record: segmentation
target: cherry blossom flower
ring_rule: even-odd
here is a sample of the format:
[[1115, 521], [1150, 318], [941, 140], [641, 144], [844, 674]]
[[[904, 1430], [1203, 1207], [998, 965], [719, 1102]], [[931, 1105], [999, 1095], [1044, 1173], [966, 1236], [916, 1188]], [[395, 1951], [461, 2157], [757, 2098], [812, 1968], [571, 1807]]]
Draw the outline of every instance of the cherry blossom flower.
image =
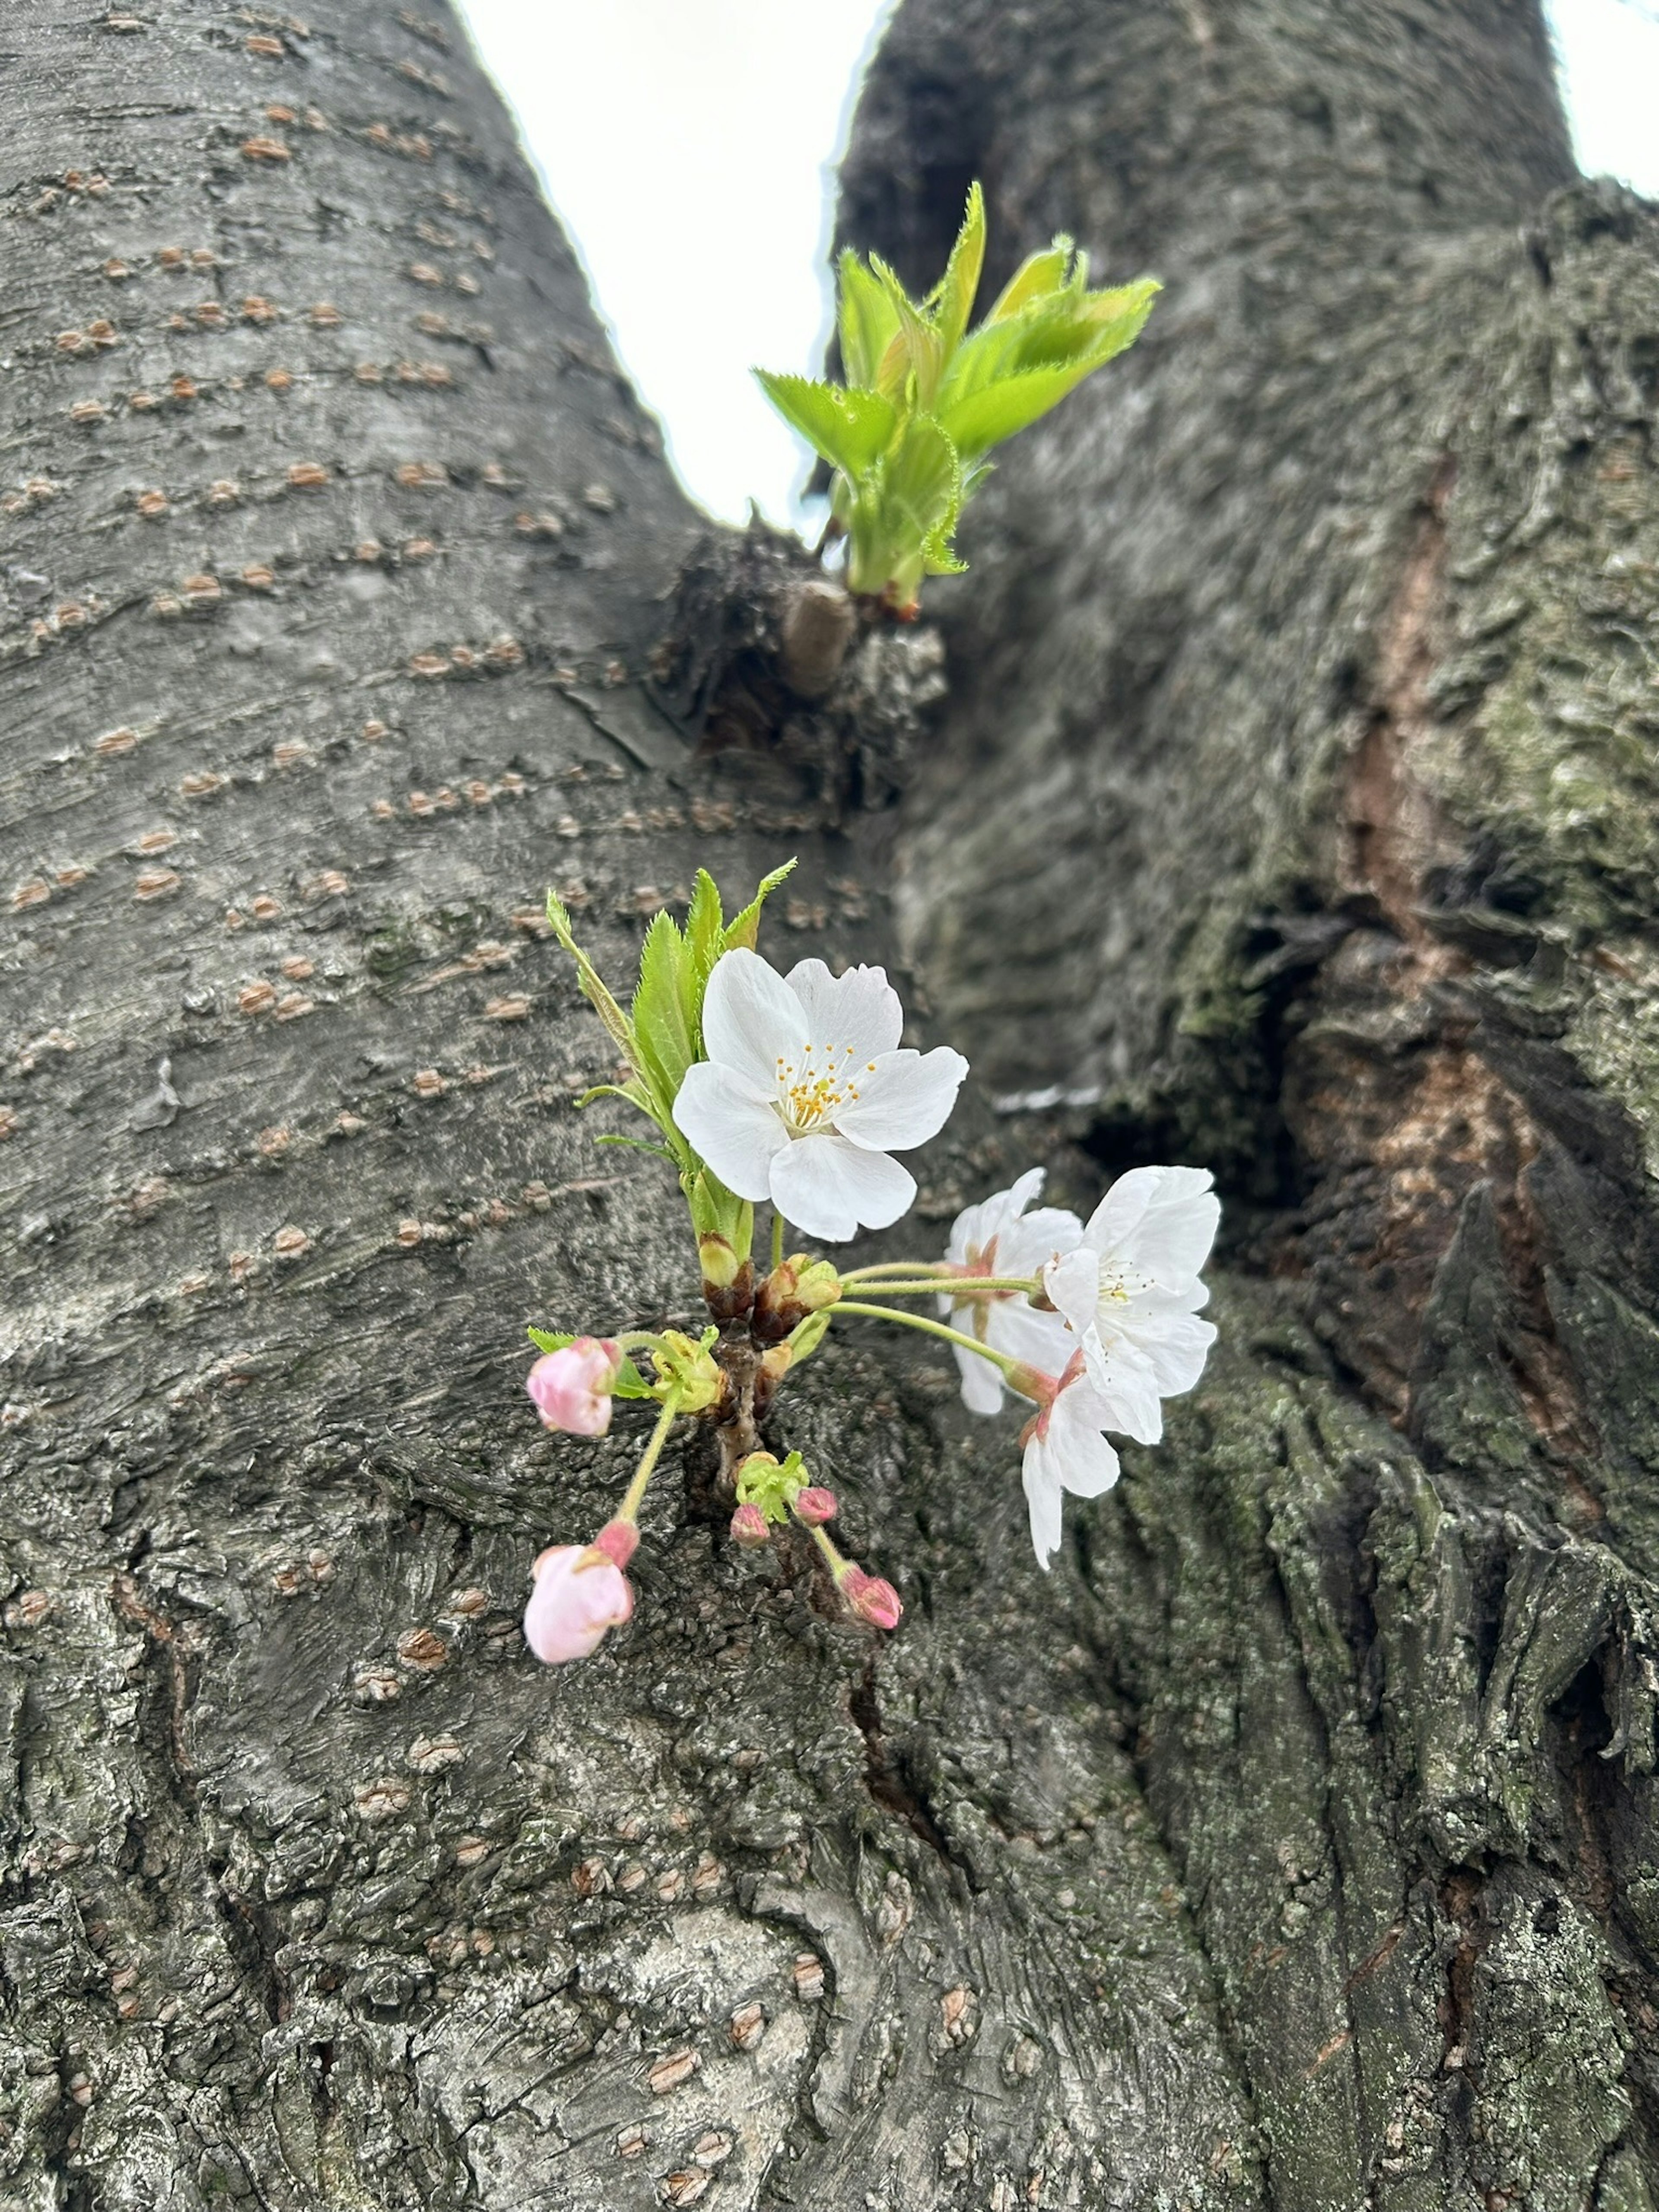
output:
[[560, 1663], [591, 1656], [611, 1627], [628, 1621], [633, 1611], [633, 1591], [618, 1563], [599, 1541], [592, 1546], [561, 1546], [544, 1550], [534, 1563], [535, 1583], [522, 1622], [526, 1641], [537, 1657], [547, 1663]]
[[902, 1008], [882, 968], [860, 966], [836, 977], [821, 959], [806, 959], [783, 977], [752, 951], [736, 948], [722, 956], [711, 974], [701, 1015], [707, 1059], [690, 1066], [674, 1103], [673, 1121], [716, 1176], [741, 1199], [769, 1200], [781, 1215], [814, 1237], [836, 1243], [896, 1221], [915, 1201], [915, 1181], [890, 1153], [926, 1143], [947, 1119], [969, 1063], [944, 1046], [925, 1054], [900, 1048]]
[[598, 1437], [607, 1433], [611, 1414], [611, 1392], [622, 1364], [622, 1351], [615, 1341], [579, 1335], [570, 1345], [542, 1357], [534, 1364], [526, 1379], [526, 1387], [548, 1428], [576, 1434]]
[[[1084, 1233], [1078, 1216], [1060, 1208], [1026, 1209], [1042, 1189], [1044, 1170], [1034, 1167], [1012, 1185], [957, 1215], [947, 1245], [946, 1267], [964, 1275], [1035, 1278], [1046, 1263], [1075, 1249]], [[1042, 1370], [1063, 1368], [1072, 1349], [1061, 1316], [1034, 1308], [1022, 1291], [952, 1291], [940, 1297], [938, 1308], [951, 1326], [993, 1348]], [[954, 1347], [964, 1403], [975, 1413], [989, 1416], [1000, 1411], [1006, 1387], [1000, 1368], [960, 1346]]]
[[1195, 1385], [1217, 1331], [1197, 1316], [1209, 1297], [1199, 1273], [1208, 1256], [1220, 1213], [1207, 1170], [1161, 1165], [1132, 1170], [1119, 1177], [1089, 1220], [1075, 1249], [1050, 1261], [1042, 1271], [1043, 1287], [1082, 1348], [1091, 1383], [1131, 1416], [1109, 1424], [1144, 1442], [1157, 1443], [1163, 1433], [1159, 1399], [1182, 1394]]
[[1098, 1388], [1090, 1374], [1083, 1349], [1077, 1348], [1059, 1376], [1029, 1374], [1018, 1378], [1020, 1389], [1040, 1401], [1039, 1409], [1023, 1430], [1023, 1479], [1036, 1557], [1045, 1573], [1061, 1540], [1063, 1494], [1067, 1491], [1086, 1498], [1101, 1495], [1115, 1485], [1120, 1471], [1119, 1455], [1101, 1431], [1109, 1428], [1127, 1433], [1124, 1407], [1118, 1395]]

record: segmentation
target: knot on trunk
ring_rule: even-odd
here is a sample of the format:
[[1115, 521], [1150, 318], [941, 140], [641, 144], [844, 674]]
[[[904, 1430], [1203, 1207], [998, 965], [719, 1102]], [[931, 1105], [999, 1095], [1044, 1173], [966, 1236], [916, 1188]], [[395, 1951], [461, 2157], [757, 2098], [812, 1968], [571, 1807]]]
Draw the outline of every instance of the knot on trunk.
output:
[[744, 531], [711, 532], [695, 545], [676, 583], [668, 628], [652, 655], [653, 685], [660, 705], [694, 735], [702, 757], [732, 751], [763, 752], [815, 773], [828, 818], [890, 805], [900, 791], [925, 709], [945, 694], [942, 643], [929, 626], [897, 627], [873, 605], [852, 599], [797, 539], [754, 516]]

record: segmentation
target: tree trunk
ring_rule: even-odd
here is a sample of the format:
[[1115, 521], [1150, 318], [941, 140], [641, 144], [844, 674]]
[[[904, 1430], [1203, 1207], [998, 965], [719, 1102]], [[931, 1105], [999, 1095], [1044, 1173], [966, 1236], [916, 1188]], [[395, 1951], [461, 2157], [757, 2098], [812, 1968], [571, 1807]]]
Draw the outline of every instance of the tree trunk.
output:
[[[0, 1662], [0, 2208], [148, 2207], [812, 2205], [1652, 2212], [1659, 2177], [1654, 1594], [1659, 1266], [1650, 1192], [1655, 486], [1646, 433], [1659, 358], [1655, 218], [1570, 172], [1531, 5], [1266, 0], [1175, 9], [907, 0], [866, 95], [848, 179], [848, 231], [927, 279], [971, 173], [986, 175], [1004, 261], [1064, 222], [1116, 274], [1152, 265], [1170, 289], [1138, 352], [1012, 450], [942, 610], [952, 690], [902, 805], [848, 828], [784, 757], [693, 758], [641, 680], [695, 526], [591, 317], [577, 270], [447, 13], [337, 0], [298, 21], [173, 0], [96, 15], [41, 0], [19, 25], [5, 173], [9, 495], [3, 561], [7, 878], [5, 1646]], [[922, 1231], [1040, 1155], [1081, 1204], [1118, 1164], [1176, 1154], [1225, 1170], [1236, 1237], [1212, 1373], [1043, 1579], [1029, 1559], [1013, 1434], [959, 1417], [951, 1372], [834, 1339], [780, 1402], [781, 1430], [843, 1494], [853, 1546], [906, 1595], [893, 1639], [825, 1617], [803, 1561], [732, 1550], [695, 1440], [647, 1501], [635, 1623], [579, 1668], [538, 1668], [515, 1626], [535, 1550], [598, 1525], [640, 1437], [546, 1438], [521, 1394], [526, 1322], [614, 1327], [689, 1308], [690, 1249], [668, 1178], [570, 1110], [611, 1054], [537, 916], [551, 879], [619, 981], [648, 915], [707, 860], [730, 894], [798, 849], [772, 948], [890, 959], [889, 880], [937, 1012], [1018, 1113], [968, 1112], [923, 1171]]]

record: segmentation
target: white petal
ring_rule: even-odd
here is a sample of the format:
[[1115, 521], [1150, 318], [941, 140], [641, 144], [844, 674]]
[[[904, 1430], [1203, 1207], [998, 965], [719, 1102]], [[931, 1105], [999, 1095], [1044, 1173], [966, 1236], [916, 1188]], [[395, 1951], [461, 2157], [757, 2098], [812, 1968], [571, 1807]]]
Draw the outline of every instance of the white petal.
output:
[[1047, 1573], [1053, 1554], [1060, 1548], [1062, 1533], [1062, 1488], [1049, 1462], [1049, 1449], [1042, 1439], [1034, 1433], [1025, 1448], [1023, 1462], [1023, 1483], [1027, 1500], [1032, 1542], [1039, 1566]]
[[[1005, 1203], [1008, 1217], [1012, 1219], [1024, 1214], [1027, 1207], [1041, 1193], [1046, 1179], [1046, 1170], [1040, 1166], [1029, 1170], [1014, 1182], [1006, 1192], [997, 1194]], [[988, 1204], [995, 1204], [997, 1200], [994, 1199]]]
[[1075, 1214], [1060, 1208], [1040, 1208], [1008, 1225], [998, 1241], [997, 1273], [1033, 1276], [1048, 1260], [1075, 1249], [1083, 1237], [1082, 1223]]
[[1219, 1218], [1219, 1205], [1211, 1188], [1212, 1178], [1206, 1170], [1172, 1166], [1133, 1170], [1120, 1177], [1097, 1207], [1085, 1232], [1087, 1243], [1099, 1252], [1138, 1267], [1165, 1287], [1174, 1287], [1197, 1275], [1207, 1259]]
[[787, 1221], [812, 1236], [833, 1242], [848, 1241], [860, 1226], [880, 1229], [900, 1218], [914, 1201], [917, 1186], [902, 1165], [883, 1153], [862, 1150], [836, 1135], [811, 1135], [788, 1143], [771, 1161], [769, 1196]]
[[774, 1096], [781, 1090], [780, 1074], [784, 1066], [802, 1066], [810, 1032], [805, 1011], [785, 979], [752, 951], [739, 947], [723, 955], [712, 971], [703, 1002], [702, 1024], [705, 1051], [711, 1061], [732, 1068]]
[[[960, 1371], [963, 1400], [968, 1410], [980, 1416], [992, 1416], [1000, 1412], [1005, 1394], [1000, 1372], [992, 1363], [967, 1351], [963, 1346], [951, 1346]], [[960, 1321], [954, 1325], [964, 1327]]]
[[1084, 1337], [1096, 1327], [1099, 1298], [1099, 1261], [1097, 1252], [1085, 1243], [1062, 1256], [1043, 1269], [1043, 1287], [1050, 1300], [1079, 1337]]
[[1120, 1317], [1118, 1326], [1122, 1336], [1142, 1353], [1152, 1368], [1158, 1393], [1163, 1398], [1182, 1395], [1194, 1387], [1201, 1376], [1209, 1348], [1218, 1334], [1215, 1326], [1191, 1313], [1166, 1313], [1144, 1317], [1131, 1311]]
[[903, 1019], [902, 1005], [881, 967], [859, 966], [836, 977], [820, 958], [799, 962], [786, 979], [805, 1010], [808, 1024], [805, 1034], [822, 1057], [827, 1050], [843, 1055], [850, 1047], [852, 1064], [860, 1066], [897, 1048], [902, 1037]]
[[1101, 1408], [1090, 1392], [1073, 1385], [1060, 1393], [1050, 1413], [1048, 1437], [1049, 1463], [1067, 1491], [1085, 1498], [1099, 1495], [1115, 1485], [1121, 1468], [1118, 1455], [1102, 1433]]
[[911, 1050], [894, 1051], [876, 1057], [872, 1073], [863, 1062], [851, 1079], [859, 1096], [850, 1103], [836, 1110], [836, 1128], [857, 1144], [876, 1149], [907, 1149], [923, 1144], [938, 1133], [948, 1118], [969, 1064], [951, 1048], [939, 1047], [924, 1054]]
[[1062, 1373], [1077, 1346], [1060, 1315], [1036, 1310], [1021, 1296], [992, 1303], [987, 1328], [988, 1340], [995, 1347], [1051, 1376]]
[[689, 1067], [673, 1106], [675, 1125], [717, 1176], [740, 1197], [754, 1200], [769, 1196], [771, 1161], [791, 1141], [769, 1094], [729, 1066], [706, 1060]]
[[1097, 1394], [1099, 1424], [1146, 1444], [1159, 1443], [1163, 1432], [1161, 1404], [1154, 1370], [1144, 1352], [1124, 1340], [1091, 1330], [1083, 1338], [1087, 1381], [1092, 1394]]

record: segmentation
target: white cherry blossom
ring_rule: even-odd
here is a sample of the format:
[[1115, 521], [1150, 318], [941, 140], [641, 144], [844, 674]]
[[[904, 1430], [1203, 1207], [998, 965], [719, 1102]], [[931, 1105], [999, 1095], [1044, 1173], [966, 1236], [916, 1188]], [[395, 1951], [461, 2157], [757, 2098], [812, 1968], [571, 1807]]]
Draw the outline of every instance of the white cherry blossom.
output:
[[[1043, 1188], [1044, 1170], [1034, 1167], [1012, 1186], [957, 1215], [945, 1255], [947, 1266], [970, 1275], [1035, 1278], [1046, 1263], [1075, 1248], [1083, 1235], [1081, 1220], [1067, 1210], [1050, 1207], [1025, 1211]], [[1024, 1292], [952, 1290], [939, 1297], [939, 1310], [953, 1328], [1042, 1371], [1059, 1371], [1073, 1349], [1061, 1316], [1034, 1308]], [[1007, 1386], [999, 1366], [961, 1346], [954, 1346], [964, 1402], [970, 1412], [988, 1416], [999, 1412]]]
[[1119, 1455], [1101, 1431], [1124, 1427], [1118, 1405], [1093, 1382], [1080, 1348], [1075, 1351], [1060, 1376], [1048, 1378], [1050, 1393], [1023, 1431], [1023, 1485], [1027, 1500], [1031, 1536], [1037, 1562], [1046, 1573], [1061, 1541], [1063, 1495], [1067, 1491], [1087, 1498], [1100, 1495], [1115, 1486], [1120, 1473]]
[[1098, 1391], [1116, 1400], [1129, 1418], [1109, 1425], [1154, 1443], [1163, 1433], [1159, 1399], [1182, 1394], [1196, 1383], [1216, 1334], [1213, 1325], [1197, 1317], [1209, 1294], [1200, 1276], [1214, 1237], [1220, 1212], [1207, 1170], [1162, 1165], [1132, 1170], [1120, 1177], [1095, 1211], [1075, 1248], [1047, 1264], [1042, 1275], [1044, 1288], [1081, 1346], [1090, 1379]]
[[915, 1200], [915, 1179], [890, 1153], [918, 1146], [937, 1133], [950, 1114], [969, 1063], [948, 1047], [923, 1053], [899, 1048], [903, 1010], [882, 968], [860, 966], [836, 977], [822, 960], [809, 958], [782, 976], [752, 951], [738, 948], [723, 955], [711, 974], [702, 1011], [705, 1059], [689, 1068], [672, 1109], [676, 1126], [717, 1176], [742, 1199], [770, 1200], [781, 1214], [811, 1236], [837, 1243], [899, 1219]]

